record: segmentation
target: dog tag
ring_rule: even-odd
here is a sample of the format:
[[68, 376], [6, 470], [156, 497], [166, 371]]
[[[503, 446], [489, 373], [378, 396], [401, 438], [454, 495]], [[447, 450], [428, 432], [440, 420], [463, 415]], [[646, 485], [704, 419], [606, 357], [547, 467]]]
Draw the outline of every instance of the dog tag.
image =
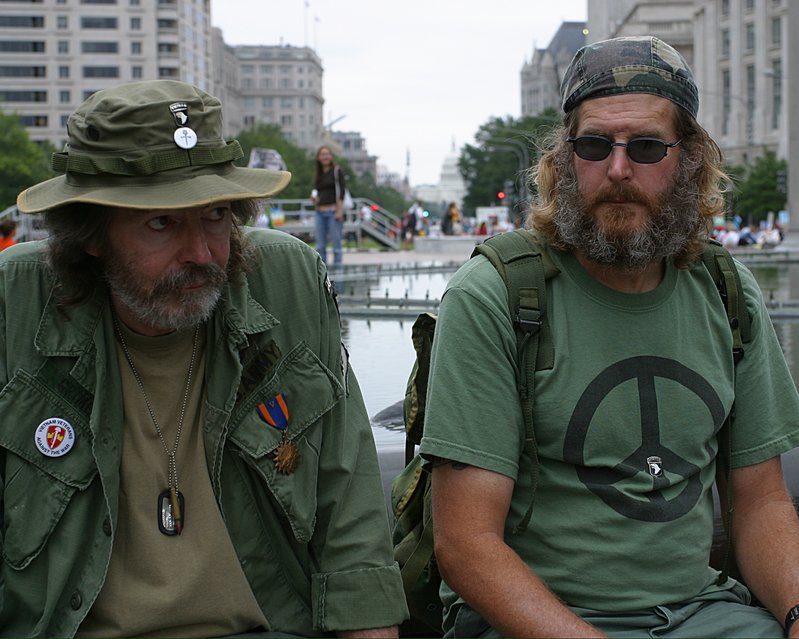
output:
[[180, 535], [185, 521], [185, 501], [182, 493], [173, 489], [166, 489], [159, 494], [158, 499], [158, 525], [161, 533], [168, 536]]

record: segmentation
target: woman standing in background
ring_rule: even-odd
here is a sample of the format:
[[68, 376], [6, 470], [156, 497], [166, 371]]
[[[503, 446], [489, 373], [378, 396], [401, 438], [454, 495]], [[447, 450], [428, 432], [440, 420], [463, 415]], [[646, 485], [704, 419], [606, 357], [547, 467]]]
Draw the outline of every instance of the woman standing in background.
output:
[[323, 260], [327, 265], [327, 246], [329, 240], [332, 245], [334, 266], [340, 266], [343, 260], [342, 243], [343, 219], [343, 201], [346, 183], [343, 171], [335, 164], [332, 152], [328, 146], [321, 146], [317, 152], [316, 157], [316, 172], [314, 186], [311, 196], [312, 201], [316, 206], [315, 229], [316, 248]]

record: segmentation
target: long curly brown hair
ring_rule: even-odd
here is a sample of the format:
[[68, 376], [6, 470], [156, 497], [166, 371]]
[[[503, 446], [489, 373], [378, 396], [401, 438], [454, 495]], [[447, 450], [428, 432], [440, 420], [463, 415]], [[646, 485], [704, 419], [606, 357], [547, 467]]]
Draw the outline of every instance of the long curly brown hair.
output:
[[[730, 177], [723, 171], [723, 155], [717, 144], [689, 113], [673, 105], [672, 111], [678, 138], [682, 139], [681, 146], [682, 150], [679, 169], [687, 179], [683, 188], [695, 188], [698, 211], [698, 222], [682, 250], [674, 256], [674, 263], [681, 268], [687, 268], [701, 255], [705, 241], [709, 235], [714, 217], [723, 214], [725, 205], [724, 193], [730, 182]], [[561, 237], [555, 221], [558, 209], [559, 195], [564, 189], [576, 189], [577, 185], [572, 146], [566, 139], [577, 134], [580, 107], [565, 115], [563, 126], [551, 131], [545, 146], [550, 149], [542, 155], [537, 166], [531, 169], [528, 179], [537, 186], [538, 198], [532, 205], [526, 226], [530, 228], [556, 249], [567, 251], [573, 249]]]
[[[78, 203], [63, 206], [44, 213], [44, 223], [49, 232], [48, 243], [48, 263], [55, 280], [55, 290], [58, 307], [63, 308], [81, 303], [93, 297], [98, 289], [106, 287], [101, 261], [86, 250], [89, 245], [104, 247], [108, 246], [107, 228], [113, 212], [107, 207], [93, 204]], [[232, 201], [233, 225], [230, 242], [231, 248], [227, 268], [229, 281], [234, 282], [253, 267], [251, 245], [241, 231], [241, 227], [249, 223], [260, 210], [260, 202], [256, 200]]]

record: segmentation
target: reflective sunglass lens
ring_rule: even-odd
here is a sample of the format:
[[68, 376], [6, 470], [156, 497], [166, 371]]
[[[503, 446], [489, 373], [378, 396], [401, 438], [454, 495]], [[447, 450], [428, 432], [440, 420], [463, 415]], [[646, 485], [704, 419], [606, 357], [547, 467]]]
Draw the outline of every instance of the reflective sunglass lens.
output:
[[598, 137], [584, 136], [574, 140], [574, 150], [576, 154], [584, 160], [595, 161], [599, 161], [605, 159], [610, 154], [612, 147], [611, 142], [606, 139]]
[[627, 145], [627, 151], [630, 158], [637, 163], [656, 163], [663, 159], [666, 155], [667, 147], [665, 143], [659, 140], [653, 139], [642, 138], [630, 141]]

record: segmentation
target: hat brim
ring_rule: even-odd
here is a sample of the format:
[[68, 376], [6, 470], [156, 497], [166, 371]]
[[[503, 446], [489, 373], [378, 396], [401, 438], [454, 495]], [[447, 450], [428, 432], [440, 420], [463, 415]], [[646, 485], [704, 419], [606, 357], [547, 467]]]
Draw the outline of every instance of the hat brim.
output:
[[189, 176], [181, 175], [172, 180], [146, 180], [116, 179], [108, 183], [82, 186], [70, 182], [65, 174], [33, 186], [20, 193], [17, 199], [18, 209], [24, 213], [39, 213], [73, 203], [88, 203], [106, 206], [139, 209], [178, 209], [196, 207], [218, 202], [268, 198], [280, 192], [290, 182], [291, 172], [235, 167], [223, 173], [208, 173]]

